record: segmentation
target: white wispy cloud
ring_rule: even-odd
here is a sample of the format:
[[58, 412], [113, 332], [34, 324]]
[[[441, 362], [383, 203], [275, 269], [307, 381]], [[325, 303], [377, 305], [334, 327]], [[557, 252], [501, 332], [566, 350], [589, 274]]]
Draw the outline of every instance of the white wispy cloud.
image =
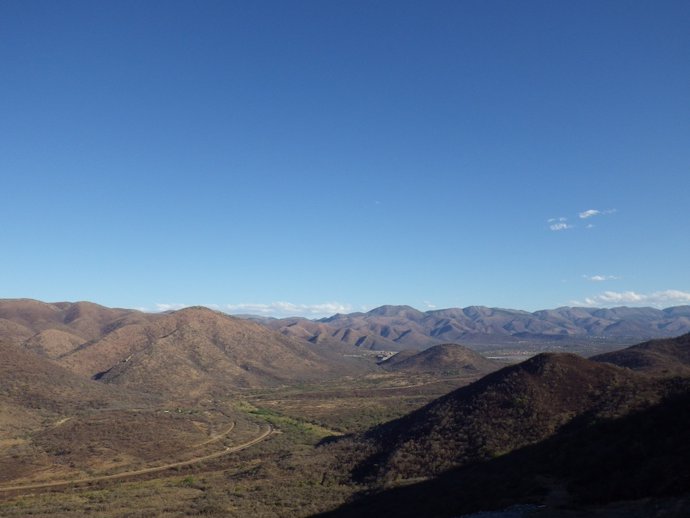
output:
[[[548, 227], [551, 231], [561, 231], [571, 229], [576, 227], [576, 225], [568, 223], [568, 218], [562, 216], [560, 217], [554, 217], [547, 219]], [[608, 209], [604, 210], [594, 209], [588, 209], [577, 214], [579, 219], [588, 219], [597, 216], [611, 214], [617, 212], [617, 209]], [[590, 229], [594, 227], [595, 225], [589, 222], [584, 228]]]
[[664, 307], [690, 303], [690, 292], [686, 292], [679, 290], [672, 289], [648, 293], [640, 293], [632, 291], [617, 292], [611, 291], [606, 291], [598, 295], [591, 297], [587, 297], [583, 302], [573, 301], [573, 305], [596, 306], [609, 306], [628, 305], [643, 306]]
[[620, 279], [620, 277], [612, 275], [583, 275], [583, 279], [584, 278], [590, 281], [597, 282], [601, 282], [611, 280], [616, 280]]
[[574, 227], [575, 226], [564, 222], [559, 222], [557, 223], [553, 223], [549, 225], [549, 229], [552, 231], [561, 231], [570, 229]]
[[267, 303], [251, 303], [227, 304], [222, 308], [229, 313], [234, 314], [251, 314], [263, 316], [281, 317], [300, 316], [310, 318], [317, 318], [332, 315], [336, 313], [347, 313], [352, 311], [352, 306], [348, 304], [344, 304], [337, 302], [330, 302], [315, 304], [299, 304], [282, 301]]
[[429, 301], [423, 301], [423, 303], [427, 309], [436, 309], [437, 307], [438, 306]]
[[602, 212], [596, 209], [590, 209], [579, 213], [578, 215], [580, 219], [586, 219], [595, 216], [602, 214], [600, 213]]
[[578, 215], [580, 219], [585, 219], [590, 218], [595, 216], [612, 214], [618, 211], [615, 209], [609, 209], [603, 210], [593, 209], [589, 209], [579, 213]]
[[156, 307], [155, 311], [161, 312], [178, 310], [189, 306], [188, 304], [180, 303], [156, 303], [155, 306]]

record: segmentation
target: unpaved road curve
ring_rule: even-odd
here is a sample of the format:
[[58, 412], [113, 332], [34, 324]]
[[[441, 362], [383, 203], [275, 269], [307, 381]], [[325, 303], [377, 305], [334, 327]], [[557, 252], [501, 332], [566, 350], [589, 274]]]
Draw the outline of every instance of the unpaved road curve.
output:
[[36, 484], [0, 487], [0, 493], [5, 492], [50, 488], [56, 488], [65, 486], [87, 484], [96, 482], [116, 480], [168, 470], [174, 468], [196, 464], [246, 449], [268, 438], [275, 430], [269, 423], [266, 428], [260, 435], [249, 441], [233, 447], [227, 447], [222, 451], [196, 458], [164, 465], [107, 475], [78, 479], [54, 481]]

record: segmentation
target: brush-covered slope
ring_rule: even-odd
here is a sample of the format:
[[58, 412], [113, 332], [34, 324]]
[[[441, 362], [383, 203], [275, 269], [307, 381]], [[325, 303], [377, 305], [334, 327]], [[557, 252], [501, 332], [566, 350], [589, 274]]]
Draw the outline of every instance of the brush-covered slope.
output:
[[[480, 511], [501, 510], [517, 504], [538, 504], [540, 508], [528, 510], [524, 516], [567, 517], [609, 516], [641, 518], [649, 516], [677, 517], [690, 515], [690, 443], [687, 439], [687, 431], [690, 427], [690, 380], [664, 382], [658, 389], [666, 394], [660, 401], [640, 410], [613, 419], [587, 419], [585, 415], [546, 440], [485, 461], [447, 471], [429, 480], [367, 495], [322, 516], [337, 517], [452, 517]], [[495, 516], [520, 516], [516, 511]]]
[[379, 365], [389, 371], [419, 373], [423, 372], [469, 374], [485, 374], [497, 370], [504, 365], [486, 358], [468, 348], [458, 344], [440, 344], [414, 354], [399, 353]]
[[69, 302], [47, 303], [29, 299], [0, 299], [0, 321], [9, 321], [28, 330], [23, 334], [24, 339], [29, 338], [24, 334], [28, 332], [32, 335], [48, 329], [54, 329], [68, 332], [81, 337], [86, 341], [99, 338], [102, 334], [116, 326], [137, 321], [145, 321], [158, 315], [149, 315], [134, 310], [113, 308], [109, 308], [89, 302]]
[[12, 344], [0, 343], [0, 352], [2, 359], [0, 363], [0, 397], [6, 401], [11, 401], [27, 408], [39, 408], [52, 410], [71, 409], [79, 407], [101, 406], [111, 401], [113, 397], [113, 390], [96, 382], [78, 375], [46, 358]]
[[[381, 331], [375, 327], [371, 330], [360, 326], [350, 328], [347, 324], [337, 325], [330, 325], [327, 319], [323, 321], [316, 321], [297, 317], [292, 318], [261, 320], [262, 325], [291, 337], [315, 343], [327, 345], [342, 344], [373, 350], [398, 350], [402, 347], [392, 339], [382, 336]], [[336, 315], [335, 318], [341, 315]]]
[[160, 398], [140, 390], [130, 390], [126, 387], [103, 384], [72, 372], [44, 357], [14, 344], [0, 344], [0, 485], [18, 485], [59, 480], [75, 480], [112, 471], [126, 471], [155, 463], [159, 464], [201, 455], [206, 451], [203, 447], [235, 421], [238, 429], [243, 427], [243, 417], [234, 414], [231, 406], [220, 410], [211, 406], [197, 405], [193, 414], [169, 412], [178, 402]]
[[336, 351], [292, 339], [249, 321], [239, 319], [204, 308], [189, 308], [161, 316], [156, 321], [145, 324], [123, 326], [61, 358], [61, 363], [73, 370], [98, 379], [102, 382], [137, 388], [144, 391], [186, 395], [193, 397], [240, 387], [257, 387], [302, 380], [312, 380], [357, 373], [369, 368], [356, 358], [348, 358]]
[[690, 334], [686, 334], [676, 338], [653, 340], [624, 349], [591, 357], [594, 361], [611, 363], [616, 365], [651, 374], [666, 375], [690, 375]]
[[83, 337], [64, 331], [57, 329], [46, 329], [30, 337], [23, 342], [23, 347], [28, 350], [52, 359], [56, 359], [78, 348], [82, 344], [86, 342]]
[[95, 408], [104, 408], [121, 404], [141, 405], [145, 398], [140, 395], [126, 391], [114, 391], [112, 388], [80, 376], [56, 364], [47, 358], [26, 350], [14, 344], [0, 343], [0, 439], [17, 435], [41, 427], [44, 420]]
[[363, 443], [367, 456], [354, 471], [355, 478], [375, 478], [386, 480], [431, 475], [455, 466], [487, 459], [545, 439], [578, 416], [588, 412], [602, 416], [621, 415], [638, 406], [655, 402], [660, 395], [643, 382], [648, 379], [629, 370], [603, 363], [594, 362], [572, 354], [540, 354], [520, 364], [499, 370], [466, 387], [461, 388], [400, 419], [374, 428], [354, 441]]
[[109, 308], [88, 302], [69, 302], [47, 303], [29, 299], [0, 299], [0, 340], [9, 343], [19, 344], [36, 353], [55, 359], [71, 352], [81, 345], [97, 339], [119, 327], [139, 323], [144, 323], [158, 319], [160, 315], [148, 314], [133, 310]]

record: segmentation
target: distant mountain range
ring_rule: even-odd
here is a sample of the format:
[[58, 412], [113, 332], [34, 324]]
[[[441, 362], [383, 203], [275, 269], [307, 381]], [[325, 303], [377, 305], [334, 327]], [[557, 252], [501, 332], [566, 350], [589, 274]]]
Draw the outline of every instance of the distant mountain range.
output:
[[470, 345], [475, 349], [526, 344], [546, 344], [567, 346], [595, 341], [609, 342], [613, 345], [627, 345], [647, 339], [670, 337], [690, 332], [690, 306], [678, 306], [665, 309], [620, 307], [612, 308], [564, 307], [533, 312], [475, 306], [435, 310], [422, 312], [409, 306], [395, 306], [387, 305], [362, 313], [339, 314], [318, 320], [299, 318], [274, 319], [259, 317], [247, 317], [286, 335], [316, 343], [342, 342], [366, 349], [388, 350], [424, 349], [434, 345], [449, 343], [460, 343]]

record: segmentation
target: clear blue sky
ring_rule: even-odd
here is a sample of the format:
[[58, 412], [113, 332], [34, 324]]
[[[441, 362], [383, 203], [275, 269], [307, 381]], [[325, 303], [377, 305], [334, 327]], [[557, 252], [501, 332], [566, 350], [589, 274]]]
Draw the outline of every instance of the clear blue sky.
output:
[[690, 302], [690, 6], [688, 1], [273, 1], [4, 1], [0, 2], [0, 297], [30, 297], [48, 301], [89, 300], [111, 306], [165, 308], [181, 304], [213, 304], [228, 311], [315, 315], [393, 304], [409, 304], [418, 308], [483, 305], [533, 310], [570, 304], [668, 306]]

